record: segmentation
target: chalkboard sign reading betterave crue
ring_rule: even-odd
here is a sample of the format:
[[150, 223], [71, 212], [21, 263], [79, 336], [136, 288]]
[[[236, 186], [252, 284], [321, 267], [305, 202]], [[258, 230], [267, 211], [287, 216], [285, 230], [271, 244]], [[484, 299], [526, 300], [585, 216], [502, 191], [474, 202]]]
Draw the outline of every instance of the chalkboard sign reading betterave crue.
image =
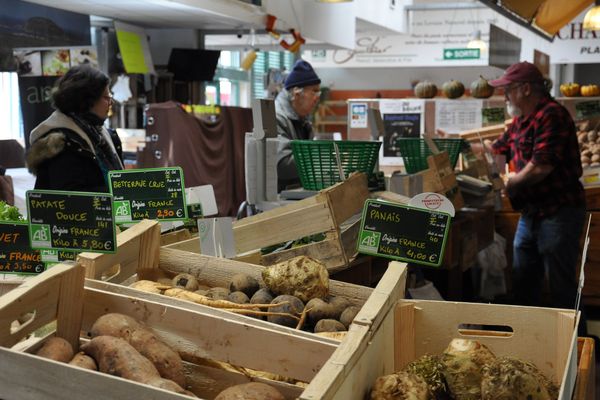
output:
[[116, 252], [115, 226], [112, 216], [112, 195], [104, 193], [71, 192], [57, 191], [33, 190], [26, 193], [28, 210], [30, 243], [33, 248], [40, 249], [74, 250], [107, 253], [112, 253]]
[[108, 172], [111, 191], [114, 197], [115, 207], [115, 223], [127, 223], [144, 219], [167, 220], [187, 220], [187, 210], [185, 202], [185, 193], [182, 169], [178, 167], [166, 168], [144, 169], [114, 171]]
[[358, 246], [358, 251], [362, 253], [431, 266], [441, 266], [451, 218], [449, 214], [442, 212], [426, 210], [393, 203], [374, 200], [366, 200], [363, 211]]
[[29, 240], [29, 225], [25, 222], [2, 222], [0, 225], [0, 273], [29, 274], [39, 274], [45, 270], [45, 265], [41, 259], [40, 251], [31, 248]]

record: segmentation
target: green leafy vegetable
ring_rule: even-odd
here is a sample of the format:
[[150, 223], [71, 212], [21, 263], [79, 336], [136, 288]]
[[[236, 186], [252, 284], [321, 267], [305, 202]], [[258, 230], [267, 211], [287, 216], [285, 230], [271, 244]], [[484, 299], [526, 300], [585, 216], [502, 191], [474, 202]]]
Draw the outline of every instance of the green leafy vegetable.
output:
[[17, 207], [8, 205], [5, 201], [0, 201], [0, 221], [23, 221], [24, 219], [20, 213]]

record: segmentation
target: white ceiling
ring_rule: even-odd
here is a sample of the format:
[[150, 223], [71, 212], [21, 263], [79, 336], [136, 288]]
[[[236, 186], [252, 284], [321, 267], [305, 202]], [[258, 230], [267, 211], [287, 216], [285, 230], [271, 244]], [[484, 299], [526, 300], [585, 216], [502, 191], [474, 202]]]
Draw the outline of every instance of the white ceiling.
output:
[[265, 14], [260, 7], [237, 0], [26, 0], [26, 1], [50, 7], [58, 8], [84, 14], [94, 15], [131, 23], [148, 28], [187, 28], [207, 30], [218, 29], [238, 29], [254, 27], [263, 27]]

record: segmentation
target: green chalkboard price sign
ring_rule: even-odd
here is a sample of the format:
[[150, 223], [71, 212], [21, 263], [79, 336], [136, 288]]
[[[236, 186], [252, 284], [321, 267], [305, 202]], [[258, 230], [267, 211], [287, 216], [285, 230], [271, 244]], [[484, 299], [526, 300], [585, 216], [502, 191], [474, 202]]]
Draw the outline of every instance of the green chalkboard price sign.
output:
[[358, 251], [362, 253], [431, 266], [440, 266], [442, 262], [451, 219], [450, 215], [446, 213], [426, 210], [393, 203], [374, 200], [367, 200], [363, 210], [358, 245]]
[[167, 168], [141, 169], [116, 171], [108, 172], [111, 191], [114, 197], [115, 209], [115, 223], [127, 223], [144, 219], [169, 220], [187, 220], [187, 213], [183, 174], [181, 168], [177, 167]]
[[26, 193], [29, 222], [29, 232], [31, 247], [38, 249], [47, 249], [112, 253], [116, 252], [115, 224], [112, 215], [113, 211], [112, 196], [106, 193], [71, 192], [57, 191], [33, 190]]
[[45, 270], [45, 265], [41, 259], [40, 251], [31, 248], [29, 240], [29, 227], [27, 222], [2, 222], [0, 225], [0, 273], [23, 274], [39, 274]]

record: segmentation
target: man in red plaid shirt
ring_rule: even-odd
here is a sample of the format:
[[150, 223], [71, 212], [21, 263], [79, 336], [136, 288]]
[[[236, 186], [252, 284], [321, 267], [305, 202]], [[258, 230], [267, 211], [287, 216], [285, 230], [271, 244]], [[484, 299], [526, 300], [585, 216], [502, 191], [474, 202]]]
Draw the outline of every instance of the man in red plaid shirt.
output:
[[[575, 125], [568, 111], [549, 95], [544, 78], [536, 66], [527, 62], [520, 62], [509, 67], [499, 79], [490, 81], [491, 86], [504, 88], [507, 109], [513, 120], [506, 132], [492, 144], [493, 153], [504, 154], [513, 164], [517, 172], [506, 183], [506, 192], [514, 208], [521, 213], [514, 240], [513, 265], [513, 283], [515, 298], [518, 304], [540, 306], [545, 270], [548, 274], [551, 294], [551, 307], [574, 309], [577, 294], [576, 268], [579, 252], [579, 241], [585, 218], [585, 194], [579, 179], [582, 174], [582, 169]], [[585, 333], [585, 322], [583, 318], [581, 327]]]

